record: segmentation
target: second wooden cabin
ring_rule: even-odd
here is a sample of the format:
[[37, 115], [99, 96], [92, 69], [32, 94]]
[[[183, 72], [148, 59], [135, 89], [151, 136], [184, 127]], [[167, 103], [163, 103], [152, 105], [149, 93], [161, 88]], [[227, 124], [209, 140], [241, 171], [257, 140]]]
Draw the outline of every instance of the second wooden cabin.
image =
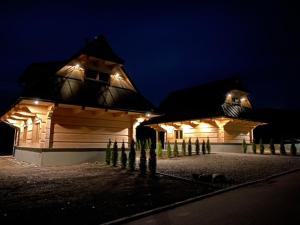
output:
[[241, 143], [245, 140], [249, 145], [253, 140], [253, 131], [256, 127], [265, 124], [251, 119], [252, 107], [248, 92], [237, 78], [231, 78], [176, 91], [170, 94], [160, 105], [160, 110], [166, 114], [152, 118], [142, 124], [151, 127], [157, 131], [157, 140], [162, 142], [165, 148], [168, 141], [173, 145], [176, 139], [179, 144], [185, 140], [186, 144], [190, 138], [194, 144], [197, 138], [202, 142], [209, 140], [213, 147], [213, 151], [238, 152], [242, 152]]

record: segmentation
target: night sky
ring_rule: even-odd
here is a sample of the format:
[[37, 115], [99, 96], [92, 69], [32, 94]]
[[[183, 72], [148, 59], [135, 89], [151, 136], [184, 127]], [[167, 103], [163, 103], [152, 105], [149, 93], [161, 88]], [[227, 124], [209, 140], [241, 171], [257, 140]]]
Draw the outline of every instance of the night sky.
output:
[[0, 86], [0, 107], [4, 108], [18, 92], [17, 79], [27, 66], [32, 62], [36, 62], [67, 59], [83, 46], [86, 40], [90, 39], [99, 34], [104, 34], [114, 50], [119, 55], [125, 60], [125, 67], [144, 96], [157, 105], [170, 91], [228, 77], [239, 74], [251, 93], [251, 97], [255, 107], [298, 108], [300, 95], [299, 87], [300, 37], [300, 9], [290, 3], [275, 3], [275, 1], [259, 1], [259, 3], [240, 3], [228, 0], [226, 4], [219, 1], [202, 1], [198, 4], [188, 0], [181, 3], [152, 1], [79, 1], [75, 0], [63, 3], [54, 1], [9, 1], [9, 3], [1, 3], [0, 12], [0, 25], [1, 29], [0, 42], [1, 47], [0, 62], [1, 67]]

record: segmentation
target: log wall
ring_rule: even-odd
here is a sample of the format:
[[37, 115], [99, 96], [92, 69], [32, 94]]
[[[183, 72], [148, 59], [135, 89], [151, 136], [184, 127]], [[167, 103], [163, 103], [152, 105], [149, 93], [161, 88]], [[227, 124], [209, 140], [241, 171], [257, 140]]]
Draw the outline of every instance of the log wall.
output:
[[128, 146], [128, 142], [133, 137], [129, 137], [132, 133], [132, 121], [130, 116], [126, 115], [114, 115], [113, 113], [105, 112], [99, 113], [95, 111], [84, 110], [76, 111], [66, 108], [57, 108], [53, 114], [51, 123], [53, 128], [51, 130], [50, 146], [53, 148], [106, 148], [109, 139], [114, 142], [116, 140], [119, 144], [120, 148], [123, 140], [127, 149]]
[[181, 143], [184, 138], [186, 142], [190, 137], [192, 142], [193, 144], [198, 137], [201, 142], [204, 138], [205, 142], [209, 137], [211, 143], [242, 143], [243, 139], [245, 139], [247, 143], [250, 143], [250, 135], [253, 128], [247, 125], [242, 123], [236, 124], [234, 122], [228, 126], [224, 126], [224, 128], [217, 126], [216, 122], [210, 121], [205, 121], [200, 123], [197, 127], [192, 127], [188, 125], [181, 125], [179, 129], [171, 126], [167, 126], [167, 140], [171, 143], [175, 143], [175, 130], [183, 130], [183, 139], [177, 139], [177, 143]]

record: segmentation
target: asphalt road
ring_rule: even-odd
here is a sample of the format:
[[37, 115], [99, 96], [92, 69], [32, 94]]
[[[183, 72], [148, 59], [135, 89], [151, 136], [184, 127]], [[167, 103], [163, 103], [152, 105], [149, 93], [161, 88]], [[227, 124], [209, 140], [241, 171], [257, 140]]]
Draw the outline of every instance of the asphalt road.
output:
[[278, 177], [265, 182], [252, 185], [231, 191], [182, 206], [140, 219], [126, 224], [135, 225], [166, 225], [170, 224], [175, 225], [247, 225], [255, 225], [259, 224], [266, 225], [285, 225], [300, 224], [300, 172], [295, 172], [290, 174]]

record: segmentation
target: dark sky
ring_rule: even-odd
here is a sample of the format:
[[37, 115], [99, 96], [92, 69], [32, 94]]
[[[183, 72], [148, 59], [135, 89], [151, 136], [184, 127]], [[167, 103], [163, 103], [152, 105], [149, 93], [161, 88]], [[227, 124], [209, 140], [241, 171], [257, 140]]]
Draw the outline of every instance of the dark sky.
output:
[[0, 25], [1, 29], [0, 42], [0, 64], [2, 69], [0, 79], [0, 103], [2, 108], [17, 91], [16, 80], [29, 63], [42, 61], [61, 60], [68, 58], [84, 45], [86, 38], [90, 39], [99, 34], [104, 34], [113, 48], [125, 61], [125, 67], [143, 94], [156, 105], [172, 90], [228, 77], [233, 74], [240, 74], [247, 87], [251, 90], [251, 96], [255, 107], [300, 108], [299, 102], [300, 96], [299, 85], [300, 43], [299, 8], [286, 1], [279, 1], [284, 3], [278, 3], [274, 1], [263, 1], [247, 3], [243, 1], [226, 1], [226, 4], [221, 1], [188, 1], [149, 1], [101, 1], [76, 0], [68, 2], [56, 1], [9, 1], [9, 3], [1, 3], [0, 12]]

